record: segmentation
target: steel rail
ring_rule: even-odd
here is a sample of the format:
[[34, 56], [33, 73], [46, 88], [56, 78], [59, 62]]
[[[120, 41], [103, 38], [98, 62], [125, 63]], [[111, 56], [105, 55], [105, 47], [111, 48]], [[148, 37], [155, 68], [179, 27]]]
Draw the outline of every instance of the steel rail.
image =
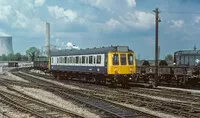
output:
[[[48, 90], [55, 93], [56, 94], [63, 97], [64, 98], [70, 98], [74, 100], [85, 104], [89, 106], [93, 107], [97, 109], [99, 109], [107, 113], [111, 116], [122, 118], [131, 117], [139, 117], [143, 116], [144, 117], [148, 117], [157, 118], [157, 116], [153, 115], [143, 112], [119, 105], [103, 100], [93, 96], [90, 96], [80, 92], [65, 88], [62, 87], [46, 81], [35, 78], [37, 77], [33, 77], [26, 75], [22, 74], [14, 74], [21, 77], [26, 80], [31, 81], [35, 83], [40, 83], [40, 84], [44, 83], [46, 86], [46, 90]], [[50, 86], [52, 87], [49, 87]]]

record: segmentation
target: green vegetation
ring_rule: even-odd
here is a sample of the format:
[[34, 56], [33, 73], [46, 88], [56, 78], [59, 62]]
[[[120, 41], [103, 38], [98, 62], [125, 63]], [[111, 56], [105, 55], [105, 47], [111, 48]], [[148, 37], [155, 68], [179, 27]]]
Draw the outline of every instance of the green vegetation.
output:
[[38, 56], [40, 51], [36, 47], [32, 47], [27, 50], [26, 51], [26, 55], [23, 55], [19, 53], [14, 54], [10, 54], [6, 55], [4, 53], [1, 57], [0, 55], [0, 61], [34, 61], [34, 59]]
[[38, 48], [34, 47], [30, 47], [27, 51], [26, 49], [26, 54], [29, 58], [30, 56], [31, 61], [34, 61], [35, 59], [39, 54], [40, 50]]
[[15, 54], [11, 54], [7, 55], [3, 54], [4, 55], [0, 56], [0, 61], [28, 61], [28, 56], [24, 55], [19, 54], [21, 53], [17, 53]]
[[171, 54], [167, 54], [169, 55], [165, 56], [165, 61], [173, 61], [173, 55]]

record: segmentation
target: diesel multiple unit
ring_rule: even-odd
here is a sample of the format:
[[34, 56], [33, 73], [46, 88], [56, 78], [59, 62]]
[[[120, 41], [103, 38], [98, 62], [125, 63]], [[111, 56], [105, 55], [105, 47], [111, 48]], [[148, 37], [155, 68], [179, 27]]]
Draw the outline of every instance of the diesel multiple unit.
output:
[[52, 52], [51, 52], [49, 65], [49, 69], [52, 74], [58, 79], [63, 78], [81, 78], [86, 80], [87, 81], [93, 81], [101, 84], [105, 84], [107, 80], [107, 82], [113, 85], [120, 84], [124, 86], [127, 86], [128, 82], [131, 78], [136, 72], [136, 65], [134, 52], [131, 50], [126, 46], [113, 46], [109, 47], [105, 47], [88, 49], [82, 49], [78, 50], [72, 49], [60, 50]]

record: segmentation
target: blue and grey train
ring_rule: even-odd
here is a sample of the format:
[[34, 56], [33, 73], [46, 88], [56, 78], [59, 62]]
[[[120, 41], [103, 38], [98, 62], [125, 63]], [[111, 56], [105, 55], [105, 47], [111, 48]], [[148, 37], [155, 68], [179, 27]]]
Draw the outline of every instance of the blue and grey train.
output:
[[72, 49], [59, 50], [57, 51], [51, 52], [49, 60], [49, 69], [52, 74], [58, 79], [65, 78], [81, 78], [87, 81], [93, 81], [100, 84], [104, 84], [107, 82], [113, 85], [117, 85], [119, 84], [123, 86], [127, 86], [129, 81], [133, 78], [136, 73], [136, 64], [134, 52], [131, 50], [126, 46], [113, 46], [109, 47], [105, 47], [88, 49], [82, 49], [78, 50]]

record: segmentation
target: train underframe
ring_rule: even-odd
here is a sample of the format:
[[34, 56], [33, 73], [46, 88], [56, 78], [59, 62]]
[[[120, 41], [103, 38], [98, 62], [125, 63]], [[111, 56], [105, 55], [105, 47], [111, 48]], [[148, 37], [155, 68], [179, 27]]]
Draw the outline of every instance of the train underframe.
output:
[[187, 88], [191, 88], [195, 87], [199, 88], [200, 86], [200, 80], [199, 69], [196, 70], [192, 68], [187, 67], [159, 67], [159, 72], [158, 77], [155, 77], [155, 71], [152, 72], [152, 69], [153, 71], [155, 67], [149, 67], [151, 66], [146, 67], [141, 67], [144, 69], [140, 69], [139, 74], [138, 72], [139, 78], [138, 76], [138, 81], [146, 83], [151, 80], [152, 77], [157, 85], [171, 86]]
[[54, 76], [54, 78], [58, 80], [63, 79], [70, 79], [77, 80], [81, 81], [94, 83], [100, 85], [108, 85], [110, 87], [123, 86], [121, 87], [127, 88], [129, 87], [129, 83], [131, 80], [130, 78], [133, 76], [129, 75], [118, 75], [120, 74], [110, 75], [98, 73], [86, 73], [82, 72], [66, 71], [60, 71], [54, 70], [49, 72]]

